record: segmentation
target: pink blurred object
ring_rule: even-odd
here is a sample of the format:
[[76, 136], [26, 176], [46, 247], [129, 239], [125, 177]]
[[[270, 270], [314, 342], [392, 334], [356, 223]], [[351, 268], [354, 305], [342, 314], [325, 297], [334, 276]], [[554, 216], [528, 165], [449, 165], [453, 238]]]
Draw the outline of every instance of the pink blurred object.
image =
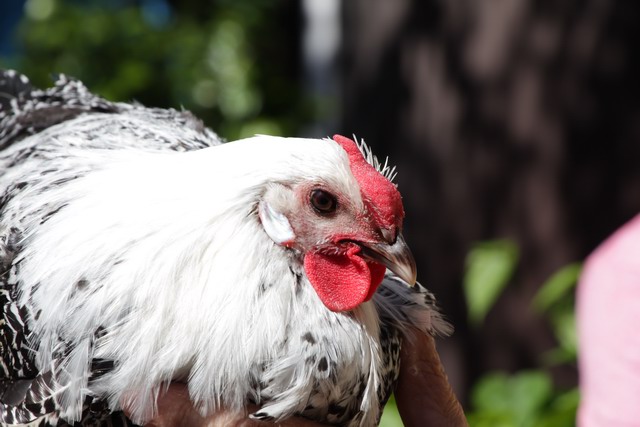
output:
[[580, 281], [577, 304], [581, 401], [578, 417], [578, 427], [617, 427], [640, 426], [640, 214], [604, 242], [588, 259]]

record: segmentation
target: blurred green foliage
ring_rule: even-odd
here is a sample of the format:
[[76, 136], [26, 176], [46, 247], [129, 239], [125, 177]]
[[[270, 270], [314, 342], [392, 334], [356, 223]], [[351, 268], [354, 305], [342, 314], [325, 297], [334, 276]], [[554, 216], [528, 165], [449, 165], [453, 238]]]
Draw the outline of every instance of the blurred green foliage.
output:
[[576, 326], [574, 289], [579, 277], [582, 267], [581, 263], [572, 263], [562, 268], [548, 279], [543, 285], [533, 300], [533, 307], [540, 313], [546, 316], [552, 327], [559, 345], [544, 356], [544, 360], [547, 364], [574, 363], [577, 358], [577, 341]]
[[[470, 407], [467, 412], [470, 427], [574, 427], [579, 400], [578, 389], [560, 390], [555, 387], [547, 367], [564, 363], [575, 364], [577, 357], [577, 341], [575, 325], [574, 291], [582, 265], [575, 262], [562, 268], [551, 276], [541, 287], [531, 302], [531, 309], [546, 317], [555, 334], [558, 346], [540, 357], [540, 368], [511, 373], [491, 372], [482, 377], [472, 386]], [[494, 240], [476, 243], [471, 249], [467, 257], [463, 285], [470, 323], [479, 328], [501, 294], [509, 284], [518, 265], [519, 249], [514, 242], [507, 240]], [[385, 410], [381, 423], [381, 427], [402, 427], [402, 423], [394, 401], [390, 401]]]
[[402, 421], [400, 417], [394, 397], [392, 396], [387, 403], [384, 409], [380, 422], [379, 427], [402, 427], [403, 425]]
[[552, 380], [548, 373], [541, 370], [531, 370], [518, 372], [510, 375], [498, 372], [485, 375], [474, 386], [471, 397], [472, 410], [467, 414], [470, 427], [570, 427], [575, 425], [575, 418], [579, 399], [579, 395], [576, 389], [561, 391], [554, 390]]
[[[532, 301], [531, 308], [547, 318], [555, 334], [558, 346], [541, 357], [540, 368], [510, 374], [499, 372], [489, 373], [479, 379], [471, 391], [471, 410], [466, 413], [471, 427], [574, 427], [579, 400], [578, 389], [560, 390], [556, 388], [546, 368], [551, 365], [564, 363], [575, 364], [577, 357], [577, 338], [575, 324], [575, 304], [574, 291], [582, 265], [576, 263], [567, 265], [551, 276], [542, 286]], [[464, 283], [464, 290], [468, 305], [469, 318], [476, 327], [480, 324], [508, 283], [517, 267], [517, 246], [512, 242], [500, 240], [479, 243], [473, 247], [468, 257]]]
[[143, 7], [146, 2], [47, 0], [27, 0], [24, 17], [17, 34], [18, 54], [10, 58], [0, 58], [0, 66], [16, 68], [30, 77], [35, 84], [42, 87], [50, 86], [53, 73], [64, 73], [80, 79], [93, 91], [111, 100], [126, 101], [135, 100], [150, 106], [184, 108], [191, 110], [225, 138], [234, 139], [259, 133], [290, 135], [298, 133], [299, 128], [312, 119], [311, 108], [300, 87], [298, 32], [295, 8], [290, 7], [292, 2], [260, 0], [175, 1], [155, 3], [166, 7], [155, 11]]
[[468, 254], [466, 261], [466, 273], [464, 277], [463, 285], [468, 309], [468, 316], [471, 323], [478, 327], [494, 303], [508, 283], [516, 267], [518, 258], [518, 248], [514, 243], [508, 240], [496, 240], [477, 243]]

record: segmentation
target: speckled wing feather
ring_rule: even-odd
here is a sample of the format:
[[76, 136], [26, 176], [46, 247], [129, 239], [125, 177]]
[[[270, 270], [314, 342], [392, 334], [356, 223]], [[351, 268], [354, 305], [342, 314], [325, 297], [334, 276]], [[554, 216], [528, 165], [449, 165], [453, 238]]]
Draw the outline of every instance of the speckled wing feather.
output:
[[[0, 72], [0, 151], [0, 177], [29, 159], [53, 157], [50, 146], [41, 145], [24, 145], [14, 150], [14, 144], [26, 137], [83, 115], [96, 115], [96, 121], [88, 120], [80, 136], [86, 146], [102, 149], [119, 148], [101, 140], [99, 135], [125, 133], [141, 134], [140, 146], [129, 148], [144, 150], [166, 150], [183, 151], [203, 148], [221, 143], [218, 137], [189, 112], [147, 108], [137, 105], [109, 102], [89, 92], [81, 82], [60, 75], [52, 89], [36, 90], [25, 76], [9, 70]], [[28, 344], [30, 332], [26, 320], [31, 314], [27, 306], [18, 306], [16, 280], [20, 263], [14, 263], [14, 258], [20, 251], [21, 230], [19, 221], [13, 221], [5, 216], [0, 227], [0, 309], [2, 313], [0, 320], [0, 425], [67, 426], [66, 422], [58, 417], [56, 395], [59, 391], [56, 381], [56, 365], [46, 372], [38, 372], [34, 365], [33, 354]], [[111, 413], [104, 402], [87, 397], [80, 426], [118, 426], [133, 425], [121, 412]], [[61, 172], [53, 164], [51, 170], [37, 171], [32, 182], [15, 182], [3, 187], [0, 193], [0, 215], [5, 214], [4, 207], [13, 195], [30, 185], [37, 185], [38, 175]], [[131, 117], [157, 122], [159, 126], [139, 129], [116, 120], [105, 119], [104, 114], [128, 112]], [[161, 124], [192, 130], [191, 138], [174, 138], [160, 132]], [[40, 221], [45, 222], [60, 207], [44, 207]], [[93, 375], [98, 375], [105, 368], [94, 360]], [[61, 353], [69, 350], [62, 344]], [[70, 179], [67, 173], [63, 179]], [[81, 170], [74, 176], [80, 176]]]

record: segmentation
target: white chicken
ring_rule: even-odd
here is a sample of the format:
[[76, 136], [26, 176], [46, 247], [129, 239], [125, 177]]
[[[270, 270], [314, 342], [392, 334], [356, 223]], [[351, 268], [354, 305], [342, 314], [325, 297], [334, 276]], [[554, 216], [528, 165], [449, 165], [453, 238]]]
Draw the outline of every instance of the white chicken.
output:
[[[1, 415], [2, 425], [79, 423], [86, 425], [142, 424], [155, 414], [157, 397], [171, 381], [187, 382], [191, 401], [205, 415], [222, 406], [240, 411], [250, 402], [260, 407], [254, 418], [280, 420], [295, 415], [330, 424], [356, 426], [375, 426], [398, 374], [399, 354], [405, 328], [416, 327], [426, 333], [448, 333], [449, 327], [437, 312], [432, 295], [415, 283], [416, 267], [402, 236], [403, 206], [389, 167], [381, 165], [365, 145], [340, 136], [323, 140], [259, 136], [224, 144], [191, 113], [109, 102], [90, 93], [80, 82], [60, 76], [53, 89], [35, 90], [25, 77], [11, 71], [0, 74], [0, 225], [0, 301], [4, 322], [0, 327]], [[130, 411], [130, 421], [120, 411], [124, 404]]]

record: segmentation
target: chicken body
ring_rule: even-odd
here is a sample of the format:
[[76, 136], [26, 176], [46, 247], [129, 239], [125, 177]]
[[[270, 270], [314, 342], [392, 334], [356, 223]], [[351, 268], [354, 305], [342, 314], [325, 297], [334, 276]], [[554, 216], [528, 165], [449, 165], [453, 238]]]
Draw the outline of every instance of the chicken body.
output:
[[[361, 248], [351, 241], [355, 229], [346, 212], [305, 212], [295, 194], [330, 188], [340, 205], [371, 214], [356, 215], [359, 222], [381, 222], [379, 211], [365, 193], [352, 156], [336, 141], [281, 138], [261, 136], [225, 144], [190, 113], [109, 102], [88, 92], [81, 83], [61, 76], [53, 89], [37, 90], [15, 72], [0, 74], [0, 91], [11, 96], [2, 101], [0, 115], [0, 301], [4, 321], [0, 326], [0, 420], [4, 425], [41, 424], [122, 425], [144, 422], [154, 414], [156, 397], [171, 380], [188, 382], [191, 399], [204, 415], [223, 405], [241, 412], [248, 402], [262, 407], [253, 417], [259, 419], [280, 419], [295, 415], [335, 425], [374, 426], [397, 378], [403, 330], [411, 326], [428, 333], [449, 331], [435, 308], [434, 298], [422, 287], [411, 288], [388, 270], [381, 284], [335, 299], [346, 291], [330, 288], [321, 267], [343, 260], [342, 247]], [[333, 242], [320, 236], [336, 224], [342, 224], [341, 238]], [[357, 254], [353, 257], [372, 276], [376, 263], [365, 264]], [[123, 403], [132, 410], [132, 422], [119, 412]], [[342, 279], [346, 287], [353, 269]]]

